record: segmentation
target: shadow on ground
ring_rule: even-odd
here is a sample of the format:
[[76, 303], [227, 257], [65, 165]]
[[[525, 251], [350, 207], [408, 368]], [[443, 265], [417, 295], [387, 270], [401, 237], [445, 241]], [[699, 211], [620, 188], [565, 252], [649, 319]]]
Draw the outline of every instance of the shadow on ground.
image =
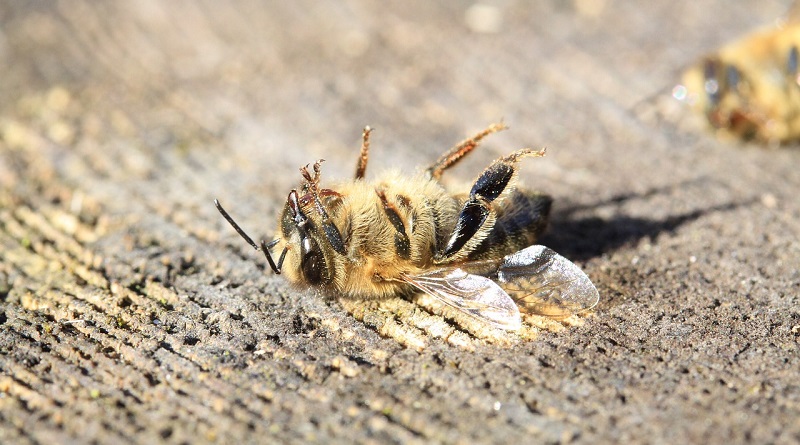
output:
[[568, 202], [552, 213], [550, 221], [550, 228], [540, 241], [568, 258], [578, 261], [586, 261], [645, 238], [653, 239], [662, 233], [673, 232], [683, 225], [694, 221], [707, 214], [723, 211], [728, 211], [755, 203], [753, 198], [740, 202], [731, 202], [670, 216], [662, 219], [651, 219], [621, 215], [608, 219], [595, 216], [578, 217], [574, 215], [611, 205], [620, 205], [632, 200], [640, 200], [668, 193], [678, 187], [693, 184], [697, 185], [708, 181], [704, 178], [666, 187], [654, 188], [641, 193], [628, 193], [616, 195], [608, 199], [590, 204], [572, 204]]

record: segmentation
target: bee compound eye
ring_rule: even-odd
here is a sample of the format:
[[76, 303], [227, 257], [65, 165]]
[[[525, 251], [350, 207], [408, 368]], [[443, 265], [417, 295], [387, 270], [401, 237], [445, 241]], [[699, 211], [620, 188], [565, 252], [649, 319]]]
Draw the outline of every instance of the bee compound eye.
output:
[[323, 283], [327, 278], [327, 267], [322, 253], [318, 248], [307, 252], [303, 255], [302, 262], [302, 268], [304, 277], [309, 284], [315, 285]]

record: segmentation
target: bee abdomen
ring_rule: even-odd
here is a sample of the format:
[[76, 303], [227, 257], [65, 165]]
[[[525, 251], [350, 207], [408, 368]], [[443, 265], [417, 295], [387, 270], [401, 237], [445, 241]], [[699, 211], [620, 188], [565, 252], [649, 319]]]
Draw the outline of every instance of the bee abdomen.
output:
[[497, 211], [498, 215], [496, 222], [486, 238], [469, 255], [469, 260], [500, 257], [520, 250], [533, 244], [545, 230], [552, 202], [552, 197], [535, 192], [517, 190], [511, 194], [506, 202]]

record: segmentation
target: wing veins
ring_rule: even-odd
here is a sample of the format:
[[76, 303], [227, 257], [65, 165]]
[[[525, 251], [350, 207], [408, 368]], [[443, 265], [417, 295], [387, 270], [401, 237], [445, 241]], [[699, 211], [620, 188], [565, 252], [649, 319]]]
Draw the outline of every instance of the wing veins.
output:
[[518, 307], [503, 289], [489, 278], [477, 275], [469, 274], [457, 267], [439, 269], [415, 276], [401, 275], [402, 279], [416, 288], [464, 314], [468, 315], [478, 320], [506, 330], [516, 330], [522, 325]]

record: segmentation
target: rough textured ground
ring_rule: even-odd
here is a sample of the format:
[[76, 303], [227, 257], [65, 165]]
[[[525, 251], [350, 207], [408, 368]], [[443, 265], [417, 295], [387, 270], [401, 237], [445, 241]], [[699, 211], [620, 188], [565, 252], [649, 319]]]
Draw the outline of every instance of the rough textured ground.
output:
[[[689, 125], [667, 95], [684, 67], [728, 40], [775, 21], [787, 8], [786, 1], [730, 6], [728, 1], [647, 3], [496, 2], [494, 9], [426, 2], [263, 3], [259, 2], [3, 2], [0, 6], [0, 352], [0, 442], [202, 443], [295, 442], [429, 443], [440, 442], [792, 443], [800, 441], [800, 308], [800, 151], [794, 146], [776, 150], [721, 141]], [[291, 289], [221, 219], [211, 202], [217, 196], [253, 234], [273, 234], [276, 211], [299, 178], [297, 167], [323, 157], [326, 178], [351, 176], [363, 125], [374, 126], [371, 172], [392, 166], [412, 172], [463, 137], [502, 118], [513, 128], [492, 138], [449, 177], [466, 183], [494, 158], [522, 146], [548, 146], [547, 158], [526, 161], [522, 179], [556, 198], [554, 219], [543, 242], [582, 265], [603, 296], [594, 315], [564, 325], [531, 319], [522, 335], [501, 335], [463, 321], [440, 317], [432, 302], [387, 301], [380, 305], [349, 302]]]

